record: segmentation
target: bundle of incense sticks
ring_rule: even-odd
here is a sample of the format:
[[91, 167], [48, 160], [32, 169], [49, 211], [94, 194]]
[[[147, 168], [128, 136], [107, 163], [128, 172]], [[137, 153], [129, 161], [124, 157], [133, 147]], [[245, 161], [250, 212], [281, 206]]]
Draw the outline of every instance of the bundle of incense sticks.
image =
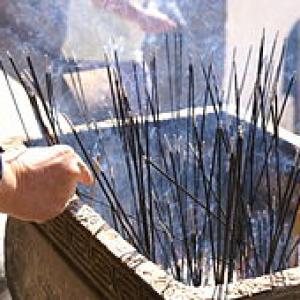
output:
[[[158, 64], [155, 56], [150, 62], [132, 66], [135, 82], [135, 98], [128, 97], [117, 53], [111, 59], [107, 59], [107, 73], [110, 86], [113, 115], [110, 142], [103, 138], [103, 131], [94, 120], [89, 119], [89, 108], [78, 68], [72, 75], [79, 105], [86, 120], [89, 137], [84, 139], [66, 116], [76, 143], [94, 175], [99, 188], [97, 192], [78, 189], [78, 194], [82, 199], [106, 211], [105, 216], [112, 226], [141, 253], [173, 274], [176, 279], [195, 286], [228, 283], [240, 278], [253, 277], [284, 269], [295, 263], [293, 259], [298, 247], [299, 240], [294, 238], [293, 231], [299, 205], [297, 186], [299, 178], [299, 156], [297, 148], [288, 154], [283, 151], [279, 128], [295, 77], [291, 78], [285, 95], [280, 95], [278, 86], [284, 57], [284, 46], [278, 64], [275, 63], [276, 38], [269, 56], [265, 52], [265, 37], [262, 38], [257, 61], [257, 69], [251, 98], [245, 103], [242, 93], [246, 80], [251, 51], [245, 64], [243, 75], [238, 73], [234, 59], [226, 98], [216, 78], [212, 62], [200, 64], [205, 87], [201, 95], [195, 95], [196, 80], [194, 64], [183, 67], [184, 40], [179, 32], [173, 36], [166, 36], [165, 45], [166, 64]], [[42, 89], [30, 57], [27, 57], [29, 72], [19, 71], [10, 55], [9, 60], [19, 81], [25, 89], [44, 137], [49, 146], [58, 143], [62, 140], [53, 91], [51, 73], [45, 72], [46, 93]], [[168, 74], [168, 99], [161, 99], [159, 88], [158, 68], [165, 68]], [[161, 102], [169, 103], [169, 113], [161, 113]], [[195, 107], [195, 96], [203, 98], [202, 107]], [[137, 70], [140, 66], [143, 71], [143, 81], [138, 80]], [[138, 104], [138, 111], [131, 110], [132, 103]], [[187, 87], [188, 94], [183, 96], [183, 86]], [[234, 96], [234, 104], [230, 99], [231, 90]], [[171, 52], [171, 39], [175, 48]], [[186, 109], [180, 110], [184, 102]], [[229, 110], [233, 103], [234, 111]], [[150, 76], [151, 86], [147, 84]], [[12, 100], [14, 95], [11, 88]], [[187, 79], [183, 76], [187, 72]]]

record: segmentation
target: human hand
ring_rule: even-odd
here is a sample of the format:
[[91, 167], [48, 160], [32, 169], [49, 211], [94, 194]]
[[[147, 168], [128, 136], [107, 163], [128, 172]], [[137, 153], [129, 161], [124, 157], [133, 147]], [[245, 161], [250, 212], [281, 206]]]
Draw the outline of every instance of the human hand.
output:
[[158, 11], [152, 10], [149, 11], [145, 10], [144, 12], [143, 10], [143, 15], [141, 15], [138, 22], [142, 30], [148, 33], [159, 33], [169, 31], [175, 29], [178, 25], [166, 15]]
[[50, 147], [40, 147], [27, 149], [18, 154], [7, 152], [3, 154], [4, 167], [3, 172], [3, 177], [0, 183], [0, 210], [21, 220], [38, 222], [39, 223], [44, 222], [55, 217], [64, 211], [75, 191], [78, 182], [88, 185], [93, 184], [93, 179], [89, 170], [79, 156], [75, 153], [73, 149], [67, 146], [59, 145]]

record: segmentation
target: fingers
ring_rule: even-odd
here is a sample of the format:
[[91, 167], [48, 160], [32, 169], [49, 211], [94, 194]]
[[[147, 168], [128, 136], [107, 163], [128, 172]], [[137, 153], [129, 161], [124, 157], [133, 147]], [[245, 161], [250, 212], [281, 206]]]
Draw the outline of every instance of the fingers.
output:
[[77, 173], [77, 178], [78, 182], [79, 182], [86, 185], [91, 185], [94, 183], [94, 179], [91, 172], [87, 166], [80, 157], [76, 154], [75, 155], [73, 165], [75, 170]]
[[69, 154], [74, 155], [75, 153], [74, 149], [71, 147], [67, 145], [54, 145], [46, 148], [50, 151], [49, 155], [51, 153], [56, 156], [65, 155]]
[[91, 185], [93, 182], [93, 177], [90, 171], [86, 165], [82, 160], [79, 155], [75, 152], [73, 148], [67, 145], [56, 145], [51, 147], [43, 148], [32, 148], [27, 151], [27, 157], [23, 157], [24, 162], [32, 167], [32, 166], [36, 166], [36, 169], [45, 169], [50, 167], [58, 169], [62, 168], [63, 172], [66, 172], [65, 176], [71, 175], [76, 176], [72, 179], [77, 181], [86, 185]]
[[78, 165], [80, 169], [80, 175], [79, 179], [78, 179], [80, 183], [82, 183], [86, 185], [92, 185], [94, 183], [94, 179], [90, 171], [86, 165], [80, 160], [78, 163]]
[[74, 150], [70, 146], [64, 145], [57, 145], [55, 146], [49, 148], [51, 148], [55, 151], [64, 156], [64, 155], [68, 156], [71, 160], [69, 163], [69, 166], [74, 172], [77, 176], [77, 181], [86, 185], [90, 185], [93, 184], [94, 180], [92, 175], [89, 169], [83, 161], [78, 154], [76, 154]]

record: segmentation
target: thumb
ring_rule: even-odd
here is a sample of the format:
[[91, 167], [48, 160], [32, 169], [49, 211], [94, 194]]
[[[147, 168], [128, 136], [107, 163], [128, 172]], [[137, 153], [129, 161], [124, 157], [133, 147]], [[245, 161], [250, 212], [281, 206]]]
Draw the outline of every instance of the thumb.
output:
[[77, 177], [78, 182], [79, 182], [86, 185], [91, 185], [94, 183], [94, 179], [92, 174], [88, 167], [87, 166], [79, 156], [77, 156], [77, 160], [75, 162], [76, 166], [75, 167], [78, 174], [78, 179]]

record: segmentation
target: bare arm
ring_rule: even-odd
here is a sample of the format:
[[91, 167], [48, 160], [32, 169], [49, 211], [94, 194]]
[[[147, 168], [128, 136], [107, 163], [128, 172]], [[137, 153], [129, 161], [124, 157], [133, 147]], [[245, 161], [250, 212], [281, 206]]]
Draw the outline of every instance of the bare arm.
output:
[[95, 6], [106, 10], [114, 13], [128, 20], [136, 22], [145, 32], [153, 33], [157, 33], [166, 31], [174, 29], [177, 26], [175, 22], [170, 19], [164, 14], [157, 11], [150, 11], [146, 10], [139, 6], [127, 0], [92, 0]]

